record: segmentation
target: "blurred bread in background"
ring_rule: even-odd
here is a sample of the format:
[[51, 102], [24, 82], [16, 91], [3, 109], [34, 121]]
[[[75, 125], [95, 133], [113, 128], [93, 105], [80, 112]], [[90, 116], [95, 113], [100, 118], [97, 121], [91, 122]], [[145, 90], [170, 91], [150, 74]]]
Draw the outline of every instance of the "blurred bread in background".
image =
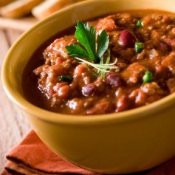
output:
[[0, 14], [2, 17], [11, 18], [20, 18], [31, 13], [32, 15], [38, 19], [42, 19], [59, 10], [62, 9], [62, 8], [77, 2], [84, 1], [86, 0], [0, 0]]
[[39, 5], [32, 9], [32, 13], [36, 18], [41, 19], [42, 19], [59, 10], [62, 8], [72, 4], [76, 2], [75, 0], [47, 0], [45, 1]]
[[16, 0], [0, 0], [0, 7], [8, 4], [9, 3], [13, 2], [14, 1]]
[[31, 11], [34, 7], [44, 1], [42, 0], [17, 0], [5, 6], [0, 9], [0, 14], [5, 17], [12, 18], [17, 18], [22, 17], [30, 13]]

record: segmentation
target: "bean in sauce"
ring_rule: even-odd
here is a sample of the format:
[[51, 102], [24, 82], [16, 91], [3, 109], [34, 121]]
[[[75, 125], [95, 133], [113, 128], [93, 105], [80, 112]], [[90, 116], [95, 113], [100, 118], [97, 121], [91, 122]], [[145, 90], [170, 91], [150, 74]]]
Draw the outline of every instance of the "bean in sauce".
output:
[[[89, 24], [94, 26], [97, 32], [105, 30], [109, 37], [110, 63], [114, 63], [118, 67], [118, 71], [112, 70], [106, 73], [104, 77], [100, 77], [97, 71], [93, 68], [84, 63], [81, 63], [75, 59], [69, 56], [66, 50], [66, 46], [77, 43], [74, 33], [74, 27], [63, 32], [52, 38], [41, 46], [33, 55], [26, 67], [24, 71], [22, 84], [24, 93], [27, 99], [34, 104], [40, 107], [51, 111], [68, 114], [83, 114], [87, 115], [111, 113], [124, 111], [152, 103], [170, 94], [175, 92], [175, 15], [167, 12], [155, 10], [142, 10], [138, 11], [134, 11], [120, 12], [95, 19], [89, 21]], [[149, 71], [152, 78], [145, 82], [143, 82], [145, 74]]]

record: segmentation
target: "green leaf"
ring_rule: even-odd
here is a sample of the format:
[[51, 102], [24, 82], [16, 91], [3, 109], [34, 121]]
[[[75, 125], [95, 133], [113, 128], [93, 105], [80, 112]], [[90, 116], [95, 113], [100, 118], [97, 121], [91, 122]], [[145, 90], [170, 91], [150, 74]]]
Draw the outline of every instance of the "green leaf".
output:
[[90, 62], [91, 61], [95, 61], [96, 57], [95, 53], [96, 33], [95, 29], [93, 27], [89, 27], [89, 25], [87, 23], [85, 24], [81, 22], [78, 22], [76, 28], [75, 36], [76, 38], [80, 43], [86, 50], [88, 54]]
[[97, 73], [103, 77], [104, 78], [106, 73], [112, 70], [118, 71], [118, 67], [115, 65], [117, 61], [117, 59], [112, 63], [110, 63], [110, 50], [108, 50], [109, 44], [109, 37], [106, 31], [104, 30], [99, 34], [98, 35], [95, 29], [95, 28], [91, 26], [87, 23], [78, 22], [76, 27], [75, 36], [78, 42], [78, 44], [73, 44], [69, 46], [66, 47], [68, 53], [71, 57], [92, 67], [96, 69]]
[[73, 44], [71, 45], [66, 47], [67, 50], [69, 55], [72, 57], [77, 57], [84, 58], [88, 59], [88, 54], [85, 49], [80, 46], [77, 44]]
[[98, 37], [97, 42], [98, 47], [97, 50], [97, 54], [99, 58], [101, 58], [107, 50], [109, 46], [109, 38], [105, 30], [103, 30]]
[[91, 48], [94, 54], [96, 53], [96, 32], [95, 28], [91, 26], [90, 28], [87, 22], [86, 27], [87, 25], [87, 33], [89, 40]]

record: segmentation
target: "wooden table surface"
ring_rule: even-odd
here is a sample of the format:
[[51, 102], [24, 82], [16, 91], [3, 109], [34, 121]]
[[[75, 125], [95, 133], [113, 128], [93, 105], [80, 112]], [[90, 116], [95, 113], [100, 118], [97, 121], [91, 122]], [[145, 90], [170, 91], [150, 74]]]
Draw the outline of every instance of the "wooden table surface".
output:
[[[5, 93], [2, 86], [2, 82], [0, 80], [0, 172], [1, 172], [5, 164], [5, 157], [6, 153], [20, 141], [27, 133], [31, 128], [30, 127], [26, 119], [20, 112], [18, 108], [12, 104], [12, 103], [8, 98]], [[6, 55], [9, 48], [16, 39], [23, 33], [16, 30], [8, 29], [9, 30], [1, 29], [0, 29], [0, 66], [1, 66], [5, 56]]]

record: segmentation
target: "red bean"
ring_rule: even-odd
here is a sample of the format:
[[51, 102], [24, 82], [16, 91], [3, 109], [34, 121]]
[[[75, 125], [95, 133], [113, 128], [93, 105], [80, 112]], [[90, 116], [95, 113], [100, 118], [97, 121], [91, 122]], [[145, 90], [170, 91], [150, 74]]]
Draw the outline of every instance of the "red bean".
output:
[[112, 86], [112, 87], [116, 87], [116, 88], [121, 86], [123, 83], [122, 79], [121, 78], [118, 73], [114, 73], [116, 72], [112, 73], [109, 73], [106, 77], [106, 83]]
[[143, 91], [139, 89], [136, 89], [134, 90], [130, 93], [129, 98], [136, 106], [140, 106], [145, 104], [146, 99], [146, 95]]
[[161, 51], [164, 53], [165, 51], [165, 53], [170, 51], [171, 50], [171, 46], [164, 42], [160, 42], [158, 46], [158, 47], [160, 50]]
[[70, 89], [68, 85], [63, 85], [65, 86], [60, 87], [58, 90], [57, 94], [59, 98], [64, 99], [68, 97]]
[[122, 32], [120, 33], [118, 42], [119, 44], [120, 45], [126, 48], [130, 48], [134, 47], [135, 41], [136, 43], [136, 38], [135, 37], [131, 32], [127, 30], [122, 30], [124, 31], [120, 31]]
[[124, 95], [120, 97], [117, 102], [117, 107], [116, 112], [124, 111], [125, 110], [128, 108], [128, 100], [127, 96]]
[[88, 84], [83, 87], [82, 88], [82, 94], [85, 96], [90, 96], [94, 95], [94, 94], [96, 91], [96, 86], [92, 83], [90, 84]]

